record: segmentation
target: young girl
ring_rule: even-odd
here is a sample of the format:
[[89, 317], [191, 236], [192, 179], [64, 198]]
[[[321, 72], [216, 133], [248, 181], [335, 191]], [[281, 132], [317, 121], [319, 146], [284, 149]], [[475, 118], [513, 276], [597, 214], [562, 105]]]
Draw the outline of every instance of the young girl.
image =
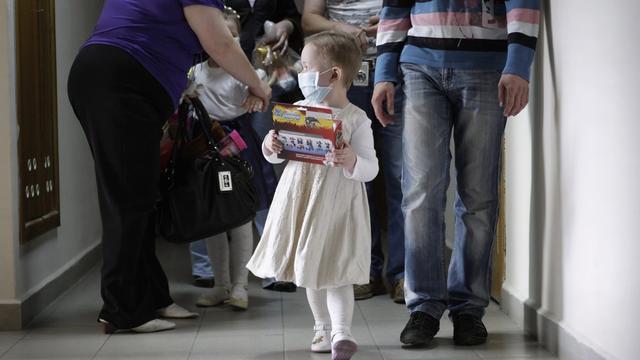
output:
[[[250, 257], [253, 246], [253, 233], [251, 220], [243, 225], [200, 241], [206, 241], [209, 256], [215, 277], [215, 286], [210, 292], [202, 295], [197, 301], [198, 306], [215, 306], [227, 302], [235, 309], [244, 310], [248, 308], [248, 272], [245, 265]], [[259, 98], [249, 95], [248, 88], [219, 67], [212, 59], [197, 65], [193, 69], [193, 86], [204, 106], [213, 118], [221, 121], [232, 120], [248, 111], [253, 112], [262, 108], [262, 102]], [[225, 8], [223, 14], [228, 27], [234, 37], [239, 38], [240, 24], [236, 12], [229, 8]]]
[[[333, 108], [334, 117], [342, 121], [344, 146], [327, 154], [325, 166], [293, 161], [288, 163], [278, 185], [261, 240], [247, 267], [259, 277], [274, 277], [278, 280], [291, 281], [307, 289], [307, 298], [315, 320], [314, 335], [311, 346], [312, 352], [332, 352], [332, 359], [350, 359], [358, 348], [350, 330], [354, 305], [353, 284], [366, 284], [369, 280], [370, 252], [370, 228], [369, 211], [364, 183], [373, 179], [378, 173], [378, 163], [373, 144], [371, 124], [364, 111], [349, 103], [346, 94], [359, 68], [361, 59], [360, 50], [353, 37], [345, 33], [332, 31], [317, 34], [308, 38], [301, 56], [304, 71], [299, 74], [299, 85], [306, 99], [298, 104]], [[263, 143], [263, 153], [270, 162], [277, 163], [284, 161], [276, 157], [284, 148], [272, 130]]]

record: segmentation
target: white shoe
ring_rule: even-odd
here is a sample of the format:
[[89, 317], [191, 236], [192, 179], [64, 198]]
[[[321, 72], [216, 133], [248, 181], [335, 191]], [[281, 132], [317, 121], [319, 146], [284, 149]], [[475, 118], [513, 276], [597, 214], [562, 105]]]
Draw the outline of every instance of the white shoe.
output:
[[141, 333], [150, 333], [168, 330], [174, 329], [176, 325], [174, 323], [164, 320], [159, 319], [155, 319], [138, 326], [130, 329], [134, 332]]
[[158, 310], [158, 315], [163, 318], [184, 319], [193, 318], [197, 318], [200, 314], [193, 312], [189, 311], [182, 307], [174, 303], [173, 303], [167, 307]]
[[216, 306], [222, 304], [226, 301], [228, 301], [230, 296], [229, 289], [225, 287], [221, 286], [215, 286], [209, 293], [201, 295], [198, 299], [196, 304], [199, 306], [206, 307]]
[[246, 284], [235, 284], [231, 291], [229, 303], [234, 309], [239, 310], [248, 310], [248, 290]]
[[357, 350], [358, 348], [357, 344], [353, 336], [348, 332], [338, 332], [332, 334], [331, 344], [332, 352], [332, 360], [350, 360]]
[[332, 349], [331, 346], [331, 328], [329, 325], [319, 326], [314, 326], [314, 336], [311, 345], [311, 352], [318, 353], [330, 353]]

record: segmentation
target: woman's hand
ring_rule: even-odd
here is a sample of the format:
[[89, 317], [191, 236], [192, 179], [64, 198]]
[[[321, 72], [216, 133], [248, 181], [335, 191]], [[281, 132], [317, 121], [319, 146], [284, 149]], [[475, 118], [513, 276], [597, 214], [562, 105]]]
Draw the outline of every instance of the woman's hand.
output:
[[364, 27], [365, 32], [368, 37], [375, 37], [377, 34], [377, 30], [380, 19], [380, 17], [376, 15], [369, 18], [368, 23], [366, 27]]
[[272, 92], [271, 88], [267, 83], [263, 81], [259, 81], [259, 86], [249, 87], [250, 96], [248, 97], [254, 96], [258, 98], [262, 101], [262, 107], [257, 111], [266, 111], [269, 103], [271, 99], [271, 92]]
[[242, 106], [244, 107], [246, 111], [250, 113], [257, 112], [262, 110], [264, 106], [262, 99], [254, 95], [249, 94]]
[[346, 32], [354, 36], [357, 42], [360, 46], [362, 51], [365, 53], [369, 46], [367, 36], [365, 29], [360, 28], [344, 23], [336, 22], [335, 30]]
[[357, 156], [349, 144], [345, 143], [342, 149], [335, 149], [325, 155], [325, 160], [330, 166], [335, 167], [342, 167], [346, 169], [350, 172], [353, 172], [357, 161]]
[[265, 145], [266, 149], [271, 153], [267, 155], [275, 154], [279, 154], [281, 153], [283, 149], [283, 145], [278, 139], [275, 130], [270, 130], [265, 139]]

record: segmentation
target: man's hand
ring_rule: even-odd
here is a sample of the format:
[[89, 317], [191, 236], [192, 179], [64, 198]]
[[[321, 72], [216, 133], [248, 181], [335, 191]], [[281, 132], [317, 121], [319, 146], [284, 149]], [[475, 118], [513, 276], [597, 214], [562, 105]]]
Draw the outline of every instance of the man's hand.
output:
[[500, 105], [504, 111], [503, 113], [505, 117], [514, 116], [516, 115], [527, 105], [529, 97], [529, 85], [528, 81], [517, 75], [507, 74], [503, 74], [499, 82], [499, 97]]
[[[375, 86], [372, 98], [372, 104], [377, 118], [384, 127], [394, 122], [394, 107], [395, 87], [392, 82], [378, 82]], [[386, 109], [382, 106], [386, 101]]]

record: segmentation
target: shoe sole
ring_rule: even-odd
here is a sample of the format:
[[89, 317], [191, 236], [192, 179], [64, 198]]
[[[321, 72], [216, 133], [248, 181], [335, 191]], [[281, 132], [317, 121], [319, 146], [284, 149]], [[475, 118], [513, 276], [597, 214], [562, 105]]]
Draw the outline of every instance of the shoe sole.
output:
[[273, 291], [279, 292], [283, 292], [292, 293], [297, 291], [297, 286], [293, 285], [278, 285], [273, 287]]
[[102, 326], [103, 333], [109, 335], [114, 334], [119, 331], [126, 331], [134, 333], [141, 333], [139, 334], [150, 333], [161, 332], [175, 329], [175, 324], [172, 326], [168, 326], [163, 328], [159, 328], [148, 331], [141, 331], [133, 329], [119, 329], [112, 324], [102, 319], [97, 320]]
[[372, 293], [366, 293], [366, 294], [355, 296], [354, 295], [355, 300], [363, 300], [368, 299], [373, 297], [375, 295]]
[[104, 334], [114, 334], [118, 329], [113, 325], [105, 320], [101, 319], [100, 319], [97, 321], [101, 324], [102, 328]]
[[428, 346], [433, 342], [433, 338], [427, 339], [408, 337], [402, 337], [401, 335], [400, 342], [409, 347], [424, 347]]
[[244, 311], [248, 309], [248, 301], [246, 301], [235, 299], [230, 299], [228, 303], [234, 310], [239, 311]]
[[203, 308], [210, 307], [215, 307], [220, 306], [228, 302], [228, 300], [224, 300], [224, 301], [217, 303], [213, 304], [211, 303], [206, 303], [208, 304], [197, 302], [196, 305], [198, 307], [205, 307]]
[[193, 286], [201, 288], [212, 288], [216, 285], [212, 282], [195, 282], [194, 281]]
[[191, 313], [193, 314], [185, 315], [164, 315], [158, 314], [159, 318], [166, 319], [194, 319], [199, 317], [199, 314], [197, 313]]
[[355, 342], [347, 340], [340, 340], [332, 345], [332, 360], [350, 360], [357, 350], [357, 345]]
[[455, 338], [454, 336], [454, 344], [458, 346], [475, 346], [484, 344], [488, 341], [486, 337], [470, 337], [459, 339], [461, 338]]

